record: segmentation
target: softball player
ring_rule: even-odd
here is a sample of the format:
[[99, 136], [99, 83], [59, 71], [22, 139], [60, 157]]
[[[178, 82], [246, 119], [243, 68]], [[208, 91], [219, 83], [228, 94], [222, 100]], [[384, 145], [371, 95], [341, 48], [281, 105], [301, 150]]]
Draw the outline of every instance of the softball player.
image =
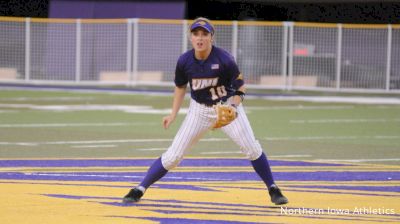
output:
[[213, 45], [214, 35], [214, 27], [207, 18], [198, 18], [190, 25], [190, 40], [193, 48], [180, 56], [177, 63], [175, 75], [175, 87], [171, 114], [163, 118], [163, 125], [166, 130], [175, 119], [184, 99], [188, 82], [191, 88], [191, 99], [188, 112], [182, 124], [171, 145], [164, 154], [152, 164], [142, 182], [128, 193], [123, 199], [124, 203], [139, 201], [148, 187], [160, 179], [170, 170], [179, 164], [188, 150], [208, 131], [212, 128], [216, 121], [217, 116], [213, 106], [222, 101], [236, 108], [237, 118], [220, 129], [235, 142], [250, 161], [256, 172], [265, 183], [268, 189], [272, 202], [277, 205], [289, 203], [287, 199], [281, 192], [274, 181], [268, 161], [259, 143], [255, 138], [251, 127], [242, 105], [245, 90], [243, 78], [232, 56], [226, 51]]

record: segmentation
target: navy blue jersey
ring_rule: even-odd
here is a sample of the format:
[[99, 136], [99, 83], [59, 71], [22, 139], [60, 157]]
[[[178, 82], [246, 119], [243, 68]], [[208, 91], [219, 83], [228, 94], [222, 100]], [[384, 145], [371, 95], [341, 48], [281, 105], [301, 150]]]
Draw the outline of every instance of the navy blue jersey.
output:
[[226, 101], [226, 99], [234, 95], [235, 91], [244, 84], [242, 76], [234, 59], [228, 52], [218, 47], [213, 46], [210, 54], [206, 60], [199, 60], [195, 58], [194, 51], [193, 49], [186, 52], [179, 57], [176, 68], [175, 77], [175, 86], [181, 86], [185, 85], [189, 82], [191, 89], [191, 97], [200, 104], [213, 105], [220, 101]]

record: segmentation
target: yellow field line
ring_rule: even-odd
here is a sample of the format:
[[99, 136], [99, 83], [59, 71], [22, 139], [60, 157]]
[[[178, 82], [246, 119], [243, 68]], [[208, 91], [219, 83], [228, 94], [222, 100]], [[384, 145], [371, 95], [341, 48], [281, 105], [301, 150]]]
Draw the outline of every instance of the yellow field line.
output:
[[[399, 165], [373, 164], [364, 164], [345, 162], [340, 163], [336, 162], [325, 162], [302, 160], [281, 160], [279, 161], [292, 162], [308, 162], [312, 165], [308, 166], [272, 166], [276, 169], [294, 169], [298, 170], [300, 167], [300, 170], [316, 169], [331, 170], [374, 170], [372, 171], [381, 170], [392, 170], [390, 169], [398, 170], [400, 167]], [[39, 158], [30, 158], [25, 157], [21, 158], [1, 158], [0, 161], [9, 160], [31, 160], [35, 161], [46, 160], [94, 160], [111, 160], [109, 161], [118, 160], [133, 160], [131, 161], [148, 159], [151, 160], [155, 160], [157, 157], [109, 157], [101, 158], [103, 157], [83, 158], [64, 158], [60, 157], [54, 158], [45, 158], [47, 157]], [[189, 156], [184, 159], [200, 160], [215, 159], [231, 159], [246, 160], [242, 157], [201, 157]], [[246, 166], [212, 166], [214, 167], [207, 166], [207, 168], [214, 169], [229, 168], [235, 169], [245, 168], [249, 168]], [[329, 164], [339, 165], [337, 166], [323, 166], [313, 165], [312, 163]], [[177, 167], [180, 168], [190, 168], [197, 169], [200, 167], [195, 167]], [[25, 168], [36, 168], [34, 167], [22, 167]], [[128, 167], [136, 167], [134, 166], [125, 166]], [[2, 169], [0, 166], [0, 170]], [[103, 166], [100, 167], [104, 168]]]
[[[157, 159], [157, 157], [86, 157], [42, 157], [38, 158], [38, 157], [33, 158], [27, 157], [22, 157], [20, 158], [16, 157], [12, 157], [10, 158], [1, 158], [0, 161], [5, 160], [121, 160], [128, 159], [132, 160], [139, 159], [137, 160], [148, 159]], [[186, 157], [184, 158], [188, 158], [190, 157]]]
[[[398, 167], [390, 168], [380, 167], [382, 168], [358, 167], [326, 167], [314, 166], [310, 167], [296, 166], [274, 166], [273, 165], [274, 169], [285, 170], [289, 170], [289, 171], [293, 170], [297, 171], [302, 170], [328, 171], [333, 171], [362, 170], [370, 171], [381, 170], [385, 171], [389, 170], [398, 171]], [[67, 167], [63, 166], [39, 167], [31, 166], [22, 167], [24, 166], [14, 167], [0, 167], [0, 169], [15, 169], [19, 168], [28, 169], [64, 169], [68, 168], [77, 169], [122, 169], [143, 168], [147, 168], [147, 165], [143, 166], [135, 166], [133, 163], [132, 165], [111, 167], [107, 166], [71, 166]], [[173, 170], [180, 169], [178, 170], [188, 169], [192, 170], [193, 169], [200, 169], [213, 170], [228, 169], [235, 170], [248, 169], [252, 169], [251, 165], [247, 166], [203, 166], [179, 166]]]
[[[114, 173], [125, 172], [147, 172], [148, 167], [135, 167], [113, 168], [109, 168], [105, 167], [97, 168], [87, 167], [83, 168], [76, 167], [72, 168], [31, 168], [33, 169], [27, 168], [4, 168], [0, 169], [0, 172], [58, 172], [62, 173], [77, 172], [99, 172], [97, 173], [106, 172]], [[255, 171], [251, 168], [237, 168], [231, 169], [222, 167], [213, 169], [209, 169], [202, 167], [192, 169], [184, 169], [178, 168], [171, 171], [171, 172], [182, 173], [212, 172], [231, 173], [231, 172], [252, 173]], [[317, 172], [320, 170], [305, 170], [301, 169], [283, 170], [274, 169], [274, 173], [298, 172], [309, 173]], [[367, 170], [352, 170], [348, 171], [344, 170], [332, 170], [332, 172], [380, 172], [397, 171], [395, 170], [375, 170], [371, 171]]]
[[[338, 189], [320, 188], [310, 188], [312, 189], [305, 187], [294, 187], [290, 189], [306, 189], [314, 191], [315, 189], [315, 192], [334, 192], [332, 193], [339, 192], [343, 193], [358, 192], [368, 192], [368, 190], [349, 189]], [[381, 192], [373, 191], [375, 192], [371, 192], [371, 193], [379, 195], [386, 195], [389, 193], [396, 196], [400, 195], [400, 193], [396, 192]], [[355, 187], [361, 187], [359, 186], [352, 186]], [[289, 189], [285, 189], [288, 190], [290, 190]], [[347, 186], [349, 185], [344, 185]]]
[[[400, 182], [393, 183], [391, 182], [387, 182], [377, 181], [374, 183], [345, 183], [347, 184], [339, 183], [326, 183], [328, 182], [320, 183], [311, 182], [303, 183], [286, 183], [285, 186], [294, 186], [298, 185], [311, 186], [316, 186], [314, 185], [323, 186], [356, 186], [354, 187], [361, 186], [373, 186], [371, 187], [378, 186], [398, 186]], [[293, 182], [295, 182], [294, 180]]]
[[[398, 186], [400, 183], [400, 181], [392, 181], [388, 182], [376, 181], [356, 181], [334, 182], [310, 181], [299, 181], [278, 181], [280, 184], [280, 186], [293, 186], [298, 185], [313, 186], [317, 185], [324, 186]], [[242, 185], [240, 184], [246, 182], [246, 186], [262, 187], [263, 188], [265, 187], [264, 183], [257, 181], [246, 181], [244, 180], [239, 182], [226, 182], [221, 181], [205, 182], [200, 182], [196, 181], [194, 182], [188, 181], [178, 183], [181, 185], [190, 185], [194, 184], [197, 186], [212, 187], [217, 185], [219, 186]], [[59, 180], [9, 180], [1, 179], [0, 183], [12, 182], [31, 183], [32, 181], [40, 183], [59, 183]], [[82, 181], [86, 184], [94, 183], [111, 185], [115, 185], [117, 186], [122, 184], [127, 185], [131, 185], [124, 181], [119, 182], [99, 181]], [[158, 184], [177, 184], [177, 182], [173, 182], [165, 180]], [[62, 181], [68, 183], [76, 183], [76, 181]]]

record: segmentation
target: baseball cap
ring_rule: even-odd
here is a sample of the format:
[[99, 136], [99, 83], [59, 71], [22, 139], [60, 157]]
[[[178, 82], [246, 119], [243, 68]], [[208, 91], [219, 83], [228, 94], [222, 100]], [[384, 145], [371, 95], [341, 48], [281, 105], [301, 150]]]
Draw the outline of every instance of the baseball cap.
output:
[[190, 31], [192, 31], [197, 28], [200, 27], [204, 29], [213, 35], [214, 33], [214, 29], [212, 25], [206, 20], [200, 19], [196, 19], [198, 20], [195, 20], [192, 24], [190, 28]]

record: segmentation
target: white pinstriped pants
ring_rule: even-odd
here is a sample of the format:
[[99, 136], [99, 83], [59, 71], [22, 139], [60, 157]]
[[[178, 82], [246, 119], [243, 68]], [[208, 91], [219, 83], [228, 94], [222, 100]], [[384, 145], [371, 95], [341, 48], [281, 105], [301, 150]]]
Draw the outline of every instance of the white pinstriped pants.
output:
[[[191, 99], [188, 113], [174, 139], [171, 145], [161, 157], [162, 164], [166, 170], [172, 169], [179, 164], [187, 152], [206, 132], [210, 130], [216, 119], [216, 113], [214, 109], [198, 103], [195, 100]], [[237, 108], [238, 116], [232, 123], [220, 129], [228, 136], [239, 146], [241, 150], [250, 161], [257, 159], [262, 153], [262, 149], [260, 144], [255, 138], [251, 127], [242, 105], [241, 103]]]

